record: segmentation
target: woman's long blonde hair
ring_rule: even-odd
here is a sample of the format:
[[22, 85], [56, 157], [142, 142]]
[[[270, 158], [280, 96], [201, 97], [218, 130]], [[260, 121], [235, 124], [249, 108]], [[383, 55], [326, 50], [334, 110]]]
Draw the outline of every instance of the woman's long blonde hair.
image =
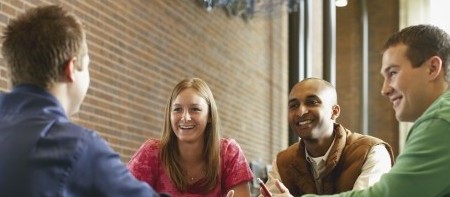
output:
[[187, 191], [188, 181], [186, 174], [180, 163], [180, 155], [177, 140], [178, 140], [172, 128], [170, 118], [172, 102], [173, 102], [182, 90], [189, 88], [193, 88], [197, 93], [200, 96], [206, 101], [209, 107], [209, 117], [212, 121], [205, 127], [203, 157], [205, 161], [205, 174], [204, 181], [205, 193], [213, 189], [217, 185], [220, 168], [220, 122], [216, 104], [212, 93], [209, 87], [202, 79], [196, 78], [192, 78], [190, 79], [186, 79], [178, 83], [173, 89], [169, 99], [166, 105], [162, 137], [161, 141], [160, 154], [163, 164], [167, 170], [170, 178], [179, 190], [184, 192]]

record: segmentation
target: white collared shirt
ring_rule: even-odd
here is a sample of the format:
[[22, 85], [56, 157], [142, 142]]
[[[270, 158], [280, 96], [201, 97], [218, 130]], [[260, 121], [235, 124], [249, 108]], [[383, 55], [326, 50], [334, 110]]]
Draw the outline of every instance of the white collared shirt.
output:
[[311, 165], [314, 179], [315, 181], [317, 191], [319, 194], [323, 193], [323, 190], [322, 179], [320, 179], [321, 176], [324, 171], [325, 171], [326, 167], [325, 165], [330, 151], [334, 144], [335, 140], [334, 138], [332, 143], [325, 154], [322, 156], [318, 157], [314, 157], [310, 156], [305, 146], [306, 159]]

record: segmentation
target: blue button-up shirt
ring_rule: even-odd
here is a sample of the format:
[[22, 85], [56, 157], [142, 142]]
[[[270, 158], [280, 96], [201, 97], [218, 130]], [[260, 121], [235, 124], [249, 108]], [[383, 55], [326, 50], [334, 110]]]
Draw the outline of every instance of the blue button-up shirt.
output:
[[150, 186], [135, 179], [122, 163], [119, 157], [106, 143], [103, 139], [90, 130], [74, 124], [69, 121], [57, 99], [43, 89], [28, 85], [21, 85], [16, 87], [9, 93], [0, 93], [0, 197], [35, 197], [39, 196], [54, 197], [58, 196], [65, 197], [99, 197], [106, 196], [110, 197], [159, 196]]

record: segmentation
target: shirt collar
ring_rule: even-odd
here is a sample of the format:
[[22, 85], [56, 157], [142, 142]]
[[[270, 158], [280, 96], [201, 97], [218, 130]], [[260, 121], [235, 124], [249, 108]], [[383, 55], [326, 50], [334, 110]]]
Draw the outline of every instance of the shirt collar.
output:
[[333, 142], [332, 143], [325, 154], [322, 156], [317, 157], [313, 157], [309, 155], [305, 145], [305, 151], [307, 160], [311, 163], [313, 159], [317, 163], [321, 161], [325, 162], [327, 159], [329, 155], [330, 151], [333, 146], [335, 142], [335, 138], [333, 138]]
[[45, 111], [54, 113], [58, 114], [66, 119], [68, 119], [67, 115], [66, 115], [62, 106], [58, 99], [50, 93], [50, 92], [43, 88], [35, 85], [29, 84], [19, 84], [21, 85], [17, 85], [12, 89], [11, 93], [29, 93], [37, 96], [46, 100], [50, 101], [51, 105], [55, 107], [48, 107], [44, 109]]

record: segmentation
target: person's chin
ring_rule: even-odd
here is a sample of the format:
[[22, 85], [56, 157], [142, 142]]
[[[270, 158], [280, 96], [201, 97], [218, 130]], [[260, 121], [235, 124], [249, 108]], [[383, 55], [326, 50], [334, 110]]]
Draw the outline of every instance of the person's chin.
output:
[[302, 131], [298, 131], [296, 132], [298, 136], [299, 137], [303, 139], [306, 139], [310, 138], [311, 134], [310, 131], [304, 130], [300, 130]]
[[396, 119], [401, 122], [408, 122], [406, 117], [402, 112], [401, 110], [397, 109], [395, 112]]
[[191, 140], [195, 137], [191, 135], [193, 134], [192, 133], [188, 133], [179, 131], [177, 137], [178, 135], [178, 139], [181, 141], [186, 142], [193, 141]]
[[396, 113], [396, 119], [400, 122], [414, 122], [415, 120], [416, 119], [410, 116], [399, 114]]

